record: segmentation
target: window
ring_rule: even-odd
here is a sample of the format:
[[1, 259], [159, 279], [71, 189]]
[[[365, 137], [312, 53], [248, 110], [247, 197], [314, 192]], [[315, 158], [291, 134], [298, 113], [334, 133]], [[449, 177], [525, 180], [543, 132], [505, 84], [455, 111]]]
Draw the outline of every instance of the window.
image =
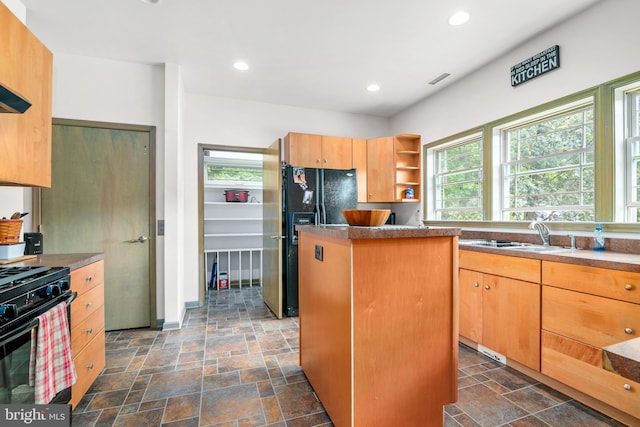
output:
[[637, 84], [635, 88], [624, 92], [623, 114], [624, 138], [624, 145], [626, 157], [626, 193], [625, 197], [626, 213], [626, 218], [621, 219], [630, 222], [640, 222], [640, 89]]
[[230, 188], [262, 188], [263, 173], [262, 155], [260, 154], [237, 152], [215, 151], [205, 150], [204, 156], [205, 178], [205, 184], [214, 186]]
[[497, 141], [501, 146], [501, 173], [502, 183], [500, 187], [502, 192], [501, 219], [508, 221], [544, 220], [549, 221], [594, 221], [595, 212], [594, 205], [594, 114], [593, 99], [569, 106], [519, 121], [516, 125], [500, 127]]
[[434, 184], [432, 198], [434, 209], [430, 216], [438, 220], [483, 220], [483, 142], [481, 133], [469, 137], [439, 146], [427, 155], [432, 159]]

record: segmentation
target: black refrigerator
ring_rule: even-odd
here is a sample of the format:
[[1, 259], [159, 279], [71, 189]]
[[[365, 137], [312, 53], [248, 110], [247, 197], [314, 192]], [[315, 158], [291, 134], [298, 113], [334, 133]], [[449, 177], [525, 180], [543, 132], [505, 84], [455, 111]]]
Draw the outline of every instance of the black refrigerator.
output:
[[342, 214], [342, 209], [357, 209], [357, 191], [356, 170], [340, 170], [305, 168], [286, 166], [283, 170], [283, 231], [286, 237], [283, 242], [283, 308], [286, 316], [298, 316], [298, 240], [297, 225], [332, 224], [347, 224]]

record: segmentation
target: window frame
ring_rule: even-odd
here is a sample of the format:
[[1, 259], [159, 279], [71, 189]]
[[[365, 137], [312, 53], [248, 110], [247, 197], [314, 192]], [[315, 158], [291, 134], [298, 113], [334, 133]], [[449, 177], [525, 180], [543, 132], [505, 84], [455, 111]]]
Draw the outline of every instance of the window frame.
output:
[[[592, 107], [594, 118], [593, 128], [594, 144], [593, 151], [594, 163], [593, 167], [595, 176], [596, 130], [596, 108], [594, 96], [588, 96], [581, 99], [559, 104], [547, 109], [542, 109], [532, 114], [519, 117], [513, 121], [509, 121], [493, 127], [491, 132], [492, 138], [491, 142], [495, 168], [494, 173], [495, 180], [491, 183], [496, 195], [492, 204], [493, 213], [492, 217], [505, 222], [530, 222], [526, 221], [505, 219], [511, 213], [520, 209], [512, 209], [505, 205], [509, 191], [507, 177], [505, 173], [506, 165], [523, 163], [523, 161], [506, 160], [509, 156], [506, 138], [507, 133], [522, 127], [554, 119], [564, 115], [567, 115]], [[593, 209], [594, 219], [596, 214], [595, 199], [596, 183], [594, 181], [594, 204]], [[586, 149], [576, 150], [580, 152], [580, 156], [584, 156]], [[575, 221], [575, 223], [591, 223], [591, 221]], [[569, 221], [552, 221], [556, 223], [566, 223]], [[583, 167], [582, 162], [579, 167]]]
[[[482, 188], [479, 203], [480, 214], [482, 219], [486, 218], [485, 202], [484, 202], [486, 191], [484, 190], [485, 184], [485, 168], [484, 164], [485, 150], [485, 139], [482, 130], [475, 130], [435, 144], [431, 144], [426, 150], [425, 158], [427, 163], [426, 167], [428, 179], [431, 184], [426, 190], [427, 206], [432, 207], [427, 211], [427, 218], [439, 221], [438, 217], [439, 213], [448, 209], [439, 209], [437, 201], [438, 185], [437, 185], [439, 165], [438, 164], [438, 154], [448, 149], [479, 141], [482, 145], [481, 154], [482, 161], [480, 171], [481, 175], [480, 180], [480, 184]], [[479, 220], [465, 220], [469, 222], [476, 222]], [[427, 182], [427, 177], [424, 181]]]

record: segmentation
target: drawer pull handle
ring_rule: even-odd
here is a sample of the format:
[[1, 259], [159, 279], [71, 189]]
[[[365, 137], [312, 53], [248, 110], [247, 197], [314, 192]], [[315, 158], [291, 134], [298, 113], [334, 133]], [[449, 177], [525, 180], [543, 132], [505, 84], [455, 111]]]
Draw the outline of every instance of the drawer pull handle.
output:
[[630, 284], [626, 284], [625, 286], [625, 290], [628, 290], [629, 291], [633, 290], [633, 286]]
[[87, 308], [90, 308], [92, 305], [91, 301], [90, 303], [89, 301], [86, 305]]
[[490, 290], [490, 286], [489, 285], [485, 285], [485, 289], [488, 290]]
[[630, 328], [625, 328], [625, 333], [631, 335], [633, 332], [634, 331]]
[[91, 282], [92, 280], [92, 276], [87, 276], [85, 280], [88, 282]]
[[475, 287], [479, 287], [479, 285], [476, 281], [473, 285]]
[[94, 365], [92, 362], [91, 364], [86, 367], [89, 369], [93, 369]]
[[88, 334], [91, 334], [92, 332], [92, 328], [90, 328], [86, 330], [87, 335]]
[[631, 385], [629, 384], [624, 384], [624, 389], [628, 391], [631, 391], [632, 389]]

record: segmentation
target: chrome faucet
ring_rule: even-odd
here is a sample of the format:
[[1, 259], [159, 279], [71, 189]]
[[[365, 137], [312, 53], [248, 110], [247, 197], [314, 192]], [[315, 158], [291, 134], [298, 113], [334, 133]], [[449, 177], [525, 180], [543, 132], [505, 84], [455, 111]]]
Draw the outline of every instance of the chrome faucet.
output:
[[549, 246], [550, 238], [550, 232], [548, 228], [545, 224], [538, 220], [537, 220], [530, 222], [529, 227], [531, 229], [536, 229], [538, 232], [542, 240], [544, 246]]

